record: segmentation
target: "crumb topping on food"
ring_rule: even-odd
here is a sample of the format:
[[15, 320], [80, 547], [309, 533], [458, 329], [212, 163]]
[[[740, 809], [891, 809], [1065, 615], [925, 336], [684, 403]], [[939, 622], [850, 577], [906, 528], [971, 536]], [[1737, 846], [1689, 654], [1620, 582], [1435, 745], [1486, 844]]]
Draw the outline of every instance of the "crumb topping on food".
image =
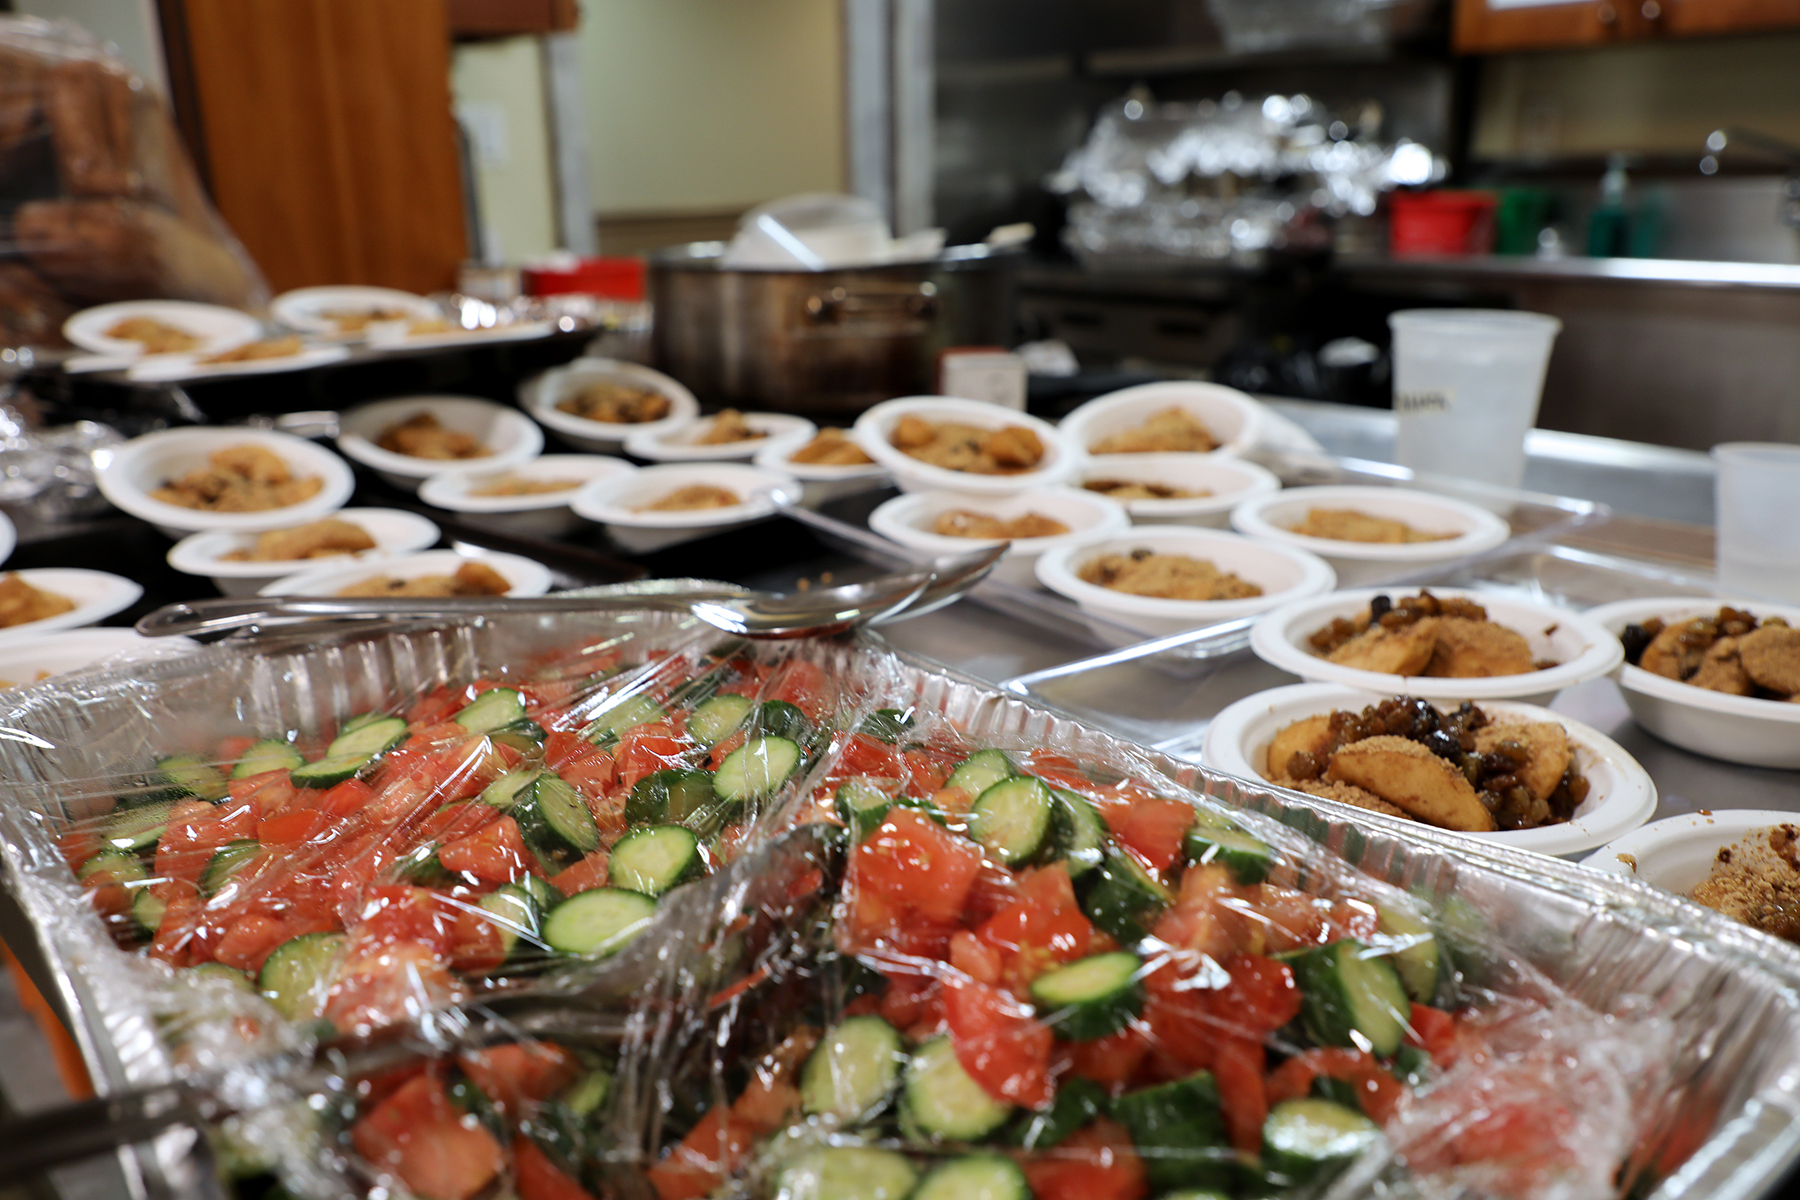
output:
[[324, 485], [320, 477], [295, 477], [278, 454], [253, 442], [223, 447], [210, 455], [208, 465], [194, 470], [148, 493], [155, 500], [185, 508], [222, 513], [259, 512], [300, 503], [318, 494]]
[[356, 582], [341, 589], [335, 594], [344, 597], [416, 597], [501, 596], [511, 590], [512, 583], [486, 563], [471, 560], [461, 564], [452, 575], [426, 575], [410, 577], [378, 576]]
[[362, 526], [340, 518], [327, 518], [297, 527], [258, 534], [251, 548], [227, 552], [219, 557], [224, 561], [279, 562], [352, 554], [376, 548], [377, 542]]
[[1469, 599], [1442, 598], [1425, 591], [1397, 599], [1378, 594], [1367, 608], [1352, 618], [1337, 618], [1308, 637], [1309, 650], [1333, 663], [1381, 673], [1442, 678], [1477, 678], [1522, 674], [1556, 665], [1552, 662], [1534, 660], [1527, 639], [1517, 631], [1489, 620], [1485, 607]]
[[276, 338], [257, 340], [201, 357], [196, 362], [201, 365], [221, 365], [233, 363], [258, 361], [288, 357], [299, 354], [304, 348], [302, 340], [297, 334]]
[[791, 462], [807, 464], [845, 466], [872, 464], [874, 460], [863, 451], [846, 429], [827, 427], [819, 430], [813, 438], [789, 456]]
[[468, 491], [468, 496], [495, 498], [550, 494], [573, 490], [582, 486], [582, 481], [574, 478], [529, 479], [518, 475], [503, 475]]
[[204, 343], [200, 337], [185, 329], [148, 316], [140, 316], [123, 318], [105, 330], [105, 337], [138, 343], [146, 354], [180, 353], [197, 349]]
[[672, 410], [672, 403], [668, 397], [656, 391], [600, 379], [560, 399], [554, 406], [560, 411], [592, 421], [620, 424], [640, 424], [665, 419]]
[[1658, 618], [1627, 626], [1620, 635], [1627, 661], [1663, 677], [1722, 693], [1785, 702], [1800, 702], [1800, 633], [1780, 617], [1760, 618], [1747, 611], [1722, 606], [1716, 614], [1700, 616], [1669, 624]]
[[963, 423], [930, 421], [908, 414], [897, 421], [890, 435], [890, 443], [908, 456], [941, 468], [965, 473], [995, 475], [1019, 474], [1035, 469], [1045, 459], [1046, 449], [1036, 432], [1026, 426], [1012, 425], [989, 429]]
[[470, 434], [444, 426], [431, 410], [421, 410], [383, 430], [375, 442], [383, 450], [412, 457], [447, 461], [483, 457], [493, 454], [491, 450]]
[[1432, 532], [1421, 530], [1403, 521], [1374, 515], [1353, 509], [1331, 509], [1314, 507], [1309, 509], [1305, 519], [1287, 529], [1299, 535], [1330, 540], [1375, 544], [1407, 544], [1446, 540], [1460, 536], [1455, 532]]
[[1751, 833], [1733, 847], [1720, 848], [1710, 875], [1693, 890], [1692, 900], [1761, 931], [1794, 942], [1800, 942], [1800, 825], [1783, 824]]
[[710, 419], [692, 440], [693, 445], [725, 445], [764, 439], [768, 435], [751, 427], [743, 413], [735, 409], [727, 408]]
[[37, 588], [16, 573], [8, 573], [0, 577], [0, 627], [11, 627], [45, 619], [75, 610], [76, 604], [72, 599], [60, 594]]
[[687, 511], [731, 507], [742, 503], [742, 499], [730, 490], [710, 485], [696, 484], [681, 487], [647, 504], [637, 506], [631, 511], [644, 512], [671, 511]]
[[1202, 498], [1213, 494], [1209, 489], [1189, 489], [1147, 481], [1098, 479], [1085, 481], [1082, 486], [1087, 490], [1093, 491], [1121, 501]]
[[1106, 554], [1087, 561], [1077, 571], [1078, 578], [1088, 583], [1131, 594], [1169, 599], [1203, 601], [1244, 599], [1263, 595], [1263, 588], [1211, 562], [1185, 555], [1157, 553], [1146, 548], [1139, 548], [1124, 554]]
[[1028, 539], [1063, 535], [1071, 532], [1070, 527], [1057, 519], [1035, 512], [1028, 512], [1015, 518], [1007, 519], [973, 511], [960, 509], [941, 513], [933, 523], [931, 532], [943, 536], [988, 539]]
[[1211, 433], [1205, 425], [1183, 408], [1173, 406], [1154, 414], [1142, 425], [1100, 439], [1089, 446], [1089, 452], [1094, 454], [1169, 452], [1210, 452], [1222, 444]]

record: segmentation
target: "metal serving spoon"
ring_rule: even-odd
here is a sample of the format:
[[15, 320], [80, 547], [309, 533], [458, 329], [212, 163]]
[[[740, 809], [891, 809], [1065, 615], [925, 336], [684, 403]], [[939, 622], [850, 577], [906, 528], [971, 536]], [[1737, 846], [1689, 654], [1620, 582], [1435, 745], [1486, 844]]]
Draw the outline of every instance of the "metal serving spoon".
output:
[[539, 597], [354, 598], [350, 597], [275, 597], [255, 599], [206, 599], [170, 604], [139, 620], [136, 629], [146, 637], [218, 634], [249, 626], [281, 625], [321, 618], [412, 618], [484, 616], [515, 613], [561, 613], [629, 609], [687, 612], [726, 632], [757, 639], [795, 638], [839, 632], [858, 624], [885, 621], [916, 607], [919, 612], [941, 606], [983, 578], [998, 561], [1005, 547], [991, 548], [857, 584], [788, 593], [769, 593], [695, 580], [669, 580], [605, 587]]

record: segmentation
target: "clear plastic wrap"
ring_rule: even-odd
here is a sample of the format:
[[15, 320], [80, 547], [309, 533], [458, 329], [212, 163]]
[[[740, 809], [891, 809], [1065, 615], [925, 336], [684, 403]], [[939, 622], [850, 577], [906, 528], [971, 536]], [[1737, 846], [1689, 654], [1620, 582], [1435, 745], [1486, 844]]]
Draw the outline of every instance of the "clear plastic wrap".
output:
[[265, 304], [269, 295], [258, 270], [210, 204], [172, 122], [165, 101], [81, 28], [65, 22], [9, 16], [0, 19], [0, 247], [0, 345], [60, 345], [62, 320], [85, 305], [144, 298], [183, 299], [251, 308]]
[[[674, 616], [511, 617], [306, 644], [272, 643], [53, 681], [9, 697], [0, 749], [5, 847], [14, 888], [46, 945], [103, 1091], [187, 1074], [232, 1088], [265, 1149], [287, 1104], [258, 1101], [255, 1086], [313, 1087], [287, 1068], [378, 1045], [396, 1030], [438, 1064], [405, 1100], [462, 1128], [482, 1115], [442, 1110], [481, 1011], [534, 1040], [623, 1029], [599, 1132], [575, 1148], [527, 1135], [568, 1180], [597, 1196], [822, 1195], [819, 1168], [905, 1175], [1018, 1172], [1039, 1199], [1286, 1187], [1313, 1169], [1339, 1194], [1756, 1195], [1796, 1153], [1800, 953], [1635, 884], [1378, 818], [1338, 823], [1286, 795], [1210, 776], [858, 639], [746, 646]], [[560, 948], [545, 913], [520, 903], [512, 953], [490, 946], [491, 897], [541, 882], [578, 897], [617, 888], [621, 841], [652, 826], [696, 833], [704, 877], [685, 884], [684, 856], [658, 852], [632, 867], [670, 882], [632, 939]], [[375, 709], [407, 716], [406, 740], [356, 770], [358, 805], [324, 803], [340, 780], [261, 810], [262, 782], [205, 776], [278, 733], [315, 767], [352, 717]], [[197, 839], [185, 826], [223, 822], [244, 803], [257, 807], [259, 842], [288, 847], [199, 896], [186, 936], [127, 937], [116, 894], [211, 868], [237, 828]], [[338, 1175], [283, 1171], [293, 1192], [327, 1195], [398, 1181], [416, 1195], [463, 1194], [353, 1131], [390, 1093], [350, 1090], [358, 1112], [324, 1128]], [[480, 798], [511, 773], [545, 764], [581, 797], [611, 853], [548, 850], [518, 806]], [[240, 972], [231, 932], [252, 916], [283, 925], [271, 952], [313, 935], [346, 939], [295, 994], [262, 962], [264, 993], [318, 997], [284, 1021]], [[165, 826], [140, 880], [76, 878], [64, 856], [80, 835], [150, 806], [190, 805]], [[891, 1050], [855, 1117], [832, 1116], [830, 1079], [859, 1075], [855, 1060], [806, 1065], [850, 1021]], [[536, 1161], [503, 1122], [475, 1173], [533, 1200]], [[330, 929], [293, 924], [315, 875], [337, 887]], [[344, 853], [342, 828], [369, 839], [373, 868]], [[402, 880], [433, 853], [446, 878]], [[324, 1162], [302, 1137], [283, 1161]], [[691, 778], [656, 775], [717, 767], [697, 794]], [[198, 781], [218, 802], [166, 794]], [[1345, 1139], [1319, 1141], [1321, 1113]], [[1374, 1146], [1346, 1168], [1342, 1149]]]

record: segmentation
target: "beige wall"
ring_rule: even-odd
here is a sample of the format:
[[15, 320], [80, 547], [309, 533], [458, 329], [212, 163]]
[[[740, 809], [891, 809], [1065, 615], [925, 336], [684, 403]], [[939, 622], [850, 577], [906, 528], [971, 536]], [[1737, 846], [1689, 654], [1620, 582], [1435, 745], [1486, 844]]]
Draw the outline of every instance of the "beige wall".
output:
[[1621, 151], [1702, 155], [1705, 135], [1722, 126], [1739, 125], [1800, 142], [1800, 34], [1769, 34], [1496, 56], [1484, 62], [1473, 149], [1478, 158], [1542, 158], [1595, 155]]
[[458, 113], [471, 132], [471, 155], [488, 257], [514, 263], [555, 249], [557, 241], [538, 42], [528, 37], [456, 46], [452, 66], [452, 89]]
[[579, 42], [588, 107], [585, 115], [592, 151], [594, 205], [601, 214], [735, 210], [788, 193], [842, 190], [844, 185], [839, 0], [584, 0]]

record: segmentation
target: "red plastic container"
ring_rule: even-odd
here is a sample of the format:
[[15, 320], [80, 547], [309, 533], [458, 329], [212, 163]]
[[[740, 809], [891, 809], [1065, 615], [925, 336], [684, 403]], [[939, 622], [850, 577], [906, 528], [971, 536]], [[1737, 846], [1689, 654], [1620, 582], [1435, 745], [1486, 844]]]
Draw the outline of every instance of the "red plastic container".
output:
[[1418, 193], [1394, 193], [1390, 198], [1389, 250], [1393, 256], [1470, 256], [1491, 253], [1494, 244], [1497, 195], [1487, 192], [1443, 189]]
[[582, 259], [568, 269], [524, 268], [521, 273], [521, 284], [525, 294], [535, 296], [567, 294], [587, 294], [615, 300], [639, 301], [644, 298], [645, 263], [642, 258], [619, 256], [597, 256]]

